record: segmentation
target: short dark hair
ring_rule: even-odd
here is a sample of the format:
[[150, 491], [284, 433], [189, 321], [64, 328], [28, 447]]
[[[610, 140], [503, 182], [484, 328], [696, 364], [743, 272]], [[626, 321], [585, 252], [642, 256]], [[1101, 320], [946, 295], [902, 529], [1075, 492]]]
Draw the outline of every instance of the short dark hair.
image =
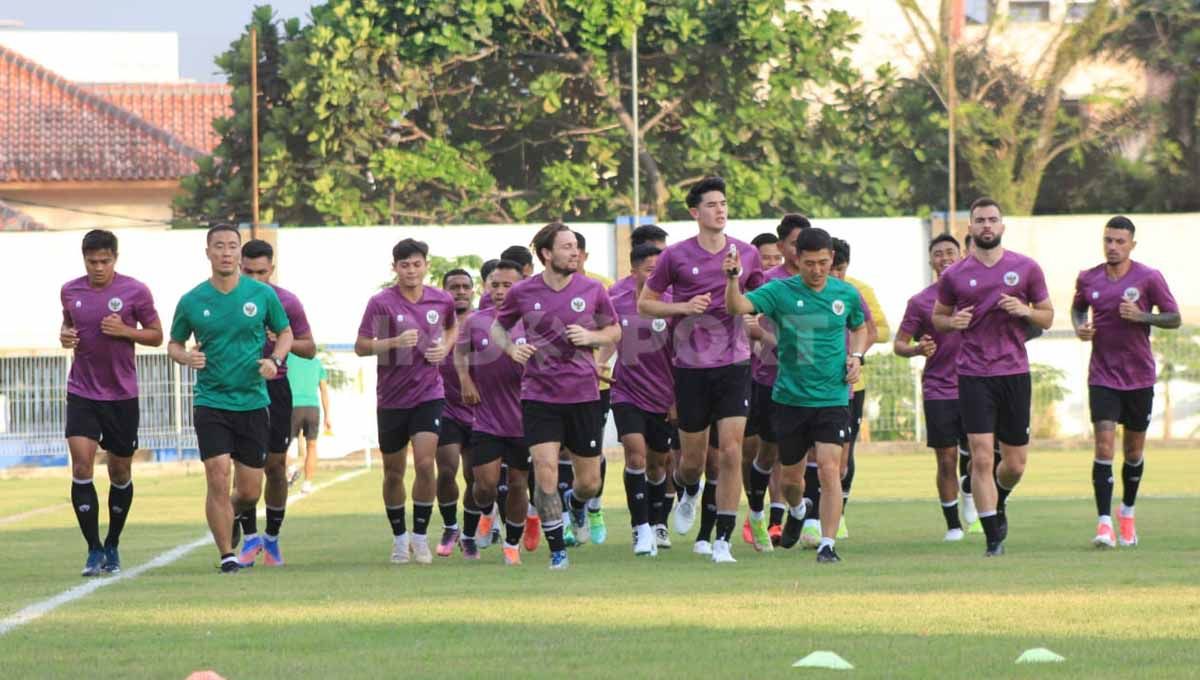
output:
[[768, 232], [764, 232], [756, 236], [752, 239], [751, 243], [756, 249], [768, 244], [776, 244], [779, 242], [779, 238], [774, 234]]
[[246, 242], [242, 248], [242, 257], [248, 259], [253, 259], [261, 257], [266, 257], [269, 261], [273, 261], [273, 248], [270, 243], [259, 239], [255, 239]]
[[969, 211], [969, 215], [973, 216], [974, 211], [979, 208], [988, 207], [995, 207], [999, 210], [1001, 210], [999, 204], [993, 199], [989, 197], [979, 197], [970, 203]]
[[631, 247], [635, 247], [642, 244], [651, 242], [668, 241], [668, 233], [663, 229], [655, 224], [640, 225], [632, 231], [630, 237]]
[[661, 254], [662, 250], [653, 244], [643, 243], [633, 248], [630, 255], [630, 262], [631, 266], [636, 267], [646, 260], [647, 258]]
[[392, 253], [394, 262], [398, 262], [418, 254], [424, 259], [428, 258], [429, 247], [426, 243], [411, 238], [407, 238], [398, 242], [393, 248]]
[[933, 238], [930, 243], [928, 249], [930, 253], [938, 244], [946, 242], [952, 243], [957, 249], [961, 249], [959, 241], [952, 235], [948, 233], [942, 233]]
[[506, 270], [515, 271], [520, 276], [523, 272], [523, 268], [521, 264], [515, 261], [506, 259], [499, 260], [496, 260], [492, 270], [488, 272], [488, 276], [495, 271]]
[[109, 231], [100, 229], [95, 229], [86, 233], [82, 241], [82, 253], [86, 255], [87, 253], [102, 250], [110, 250], [115, 256], [118, 251], [118, 241], [116, 235]]
[[522, 267], [531, 267], [533, 263], [533, 255], [528, 247], [517, 245], [506, 248], [500, 255], [500, 259], [514, 262]]
[[798, 252], [813, 252], [823, 250], [832, 250], [832, 240], [830, 235], [824, 230], [820, 228], [803, 229], [797, 240], [796, 248]]
[[496, 268], [502, 260], [498, 259], [491, 259], [486, 261], [481, 265], [480, 272], [480, 278], [485, 281], [488, 277]]
[[448, 271], [443, 274], [442, 278], [441, 287], [445, 287], [449, 278], [453, 276], [466, 276], [473, 285], [474, 281], [470, 273], [464, 269], [460, 268], [456, 268]]
[[575, 231], [577, 232], [573, 232], [576, 238], [577, 244], [578, 249], [583, 252], [586, 252], [586, 239], [582, 233]]
[[811, 221], [805, 216], [798, 213], [789, 213], [784, 215], [776, 229], [776, 234], [780, 240], [786, 239], [793, 230], [800, 229], [802, 230], [811, 228]]
[[557, 234], [565, 231], [570, 232], [571, 230], [564, 224], [560, 222], [551, 222], [540, 229], [534, 237], [531, 246], [539, 261], [545, 266], [546, 260], [542, 257], [542, 249], [552, 250]]
[[836, 267], [844, 264], [848, 264], [850, 260], [850, 246], [848, 242], [842, 239], [836, 237], [831, 239], [833, 258], [832, 266]]
[[1132, 237], [1136, 233], [1134, 223], [1127, 217], [1119, 215], [1113, 217], [1108, 220], [1105, 226], [1106, 229], [1117, 229], [1129, 231]]
[[703, 195], [711, 191], [719, 191], [724, 195], [726, 192], [726, 183], [720, 176], [710, 176], [702, 179], [691, 187], [687, 193], [685, 201], [688, 208], [694, 208], [698, 206]]
[[240, 242], [241, 234], [237, 227], [226, 223], [220, 223], [209, 228], [206, 234], [206, 244], [211, 242], [211, 238], [217, 233], [224, 231], [228, 231], [237, 234]]

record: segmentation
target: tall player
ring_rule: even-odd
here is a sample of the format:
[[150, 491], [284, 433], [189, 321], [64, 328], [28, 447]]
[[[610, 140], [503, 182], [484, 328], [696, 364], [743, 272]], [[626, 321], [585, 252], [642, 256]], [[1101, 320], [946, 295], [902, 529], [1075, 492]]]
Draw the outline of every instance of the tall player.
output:
[[[293, 396], [287, 377], [287, 356], [273, 377], [267, 381], [267, 390], [270, 398], [269, 415], [268, 455], [265, 470], [265, 489], [266, 521], [265, 533], [261, 538], [257, 532], [256, 506], [243, 510], [237, 516], [244, 537], [238, 562], [243, 568], [252, 567], [260, 553], [264, 554], [264, 563], [269, 566], [280, 566], [284, 564], [278, 539], [285, 514], [290, 479], [287, 470], [287, 454], [291, 439]], [[242, 248], [241, 270], [244, 275], [270, 286], [278, 296], [291, 325], [293, 341], [290, 353], [310, 360], [316, 355], [316, 347], [303, 305], [293, 293], [271, 283], [270, 279], [274, 272], [273, 247], [264, 240], [247, 241]], [[270, 357], [274, 353], [275, 335], [268, 330], [263, 357]]]
[[[65, 283], [60, 291], [63, 319], [59, 337], [61, 346], [74, 352], [68, 379], [66, 437], [72, 464], [71, 503], [89, 552], [81, 576], [120, 572], [119, 540], [130, 510], [133, 494], [131, 463], [137, 444], [139, 416], [135, 345], [160, 346], [163, 333], [150, 290], [136, 279], [115, 272], [119, 246], [115, 235], [105, 230], [91, 230], [83, 237], [82, 252], [86, 275]], [[110, 529], [102, 544], [99, 535], [99, 501], [93, 480], [95, 455], [100, 447], [106, 451], [110, 485], [108, 500]]]
[[[961, 345], [958, 364], [960, 404], [971, 450], [972, 488], [987, 542], [986, 556], [1002, 556], [1008, 530], [1006, 500], [1023, 475], [1028, 452], [1031, 398], [1031, 382], [1026, 348], [1027, 322], [1048, 330], [1053, 322], [1054, 311], [1040, 266], [1030, 258], [1005, 249], [1000, 245], [1005, 228], [999, 205], [990, 198], [978, 198], [970, 205], [970, 231], [976, 246], [974, 253], [944, 272], [938, 283], [938, 297], [933, 310], [933, 327], [942, 333], [961, 332]], [[1002, 461], [992, 477], [994, 437], [1001, 443]]]
[[[435, 459], [444, 400], [444, 387], [438, 367], [453, 349], [458, 327], [453, 298], [442, 290], [422, 284], [428, 271], [428, 245], [407, 237], [396, 244], [392, 252], [396, 284], [373, 296], [365, 308], [355, 345], [357, 356], [377, 356], [377, 411], [378, 439], [384, 466], [383, 497], [386, 513], [393, 532], [392, 563], [405, 564], [414, 559], [422, 565], [433, 562], [426, 534], [436, 496]], [[413, 499], [413, 532], [411, 537], [406, 526], [404, 477], [407, 460], [406, 448], [411, 441], [414, 464]]]
[[[467, 451], [474, 421], [473, 407], [464, 403], [460, 383], [453, 356], [448, 356], [439, 366], [445, 393], [445, 404], [440, 426], [437, 454], [437, 498], [444, 531], [435, 554], [441, 557], [450, 557], [460, 537], [457, 515], [459, 492], [457, 479], [461, 459], [469, 460]], [[472, 310], [474, 282], [470, 274], [462, 269], [452, 269], [442, 276], [442, 289], [452, 296], [457, 324], [461, 328]]]
[[[661, 318], [676, 317], [673, 334], [676, 394], [683, 453], [674, 483], [684, 491], [672, 514], [677, 533], [686, 534], [693, 524], [700, 493], [700, 475], [705, 465], [709, 426], [715, 423], [719, 441], [716, 536], [711, 559], [718, 563], [733, 562], [730, 539], [736, 524], [737, 507], [742, 492], [741, 475], [742, 443], [750, 396], [749, 343], [741, 317], [732, 315], [725, 309], [724, 293], [725, 285], [724, 256], [732, 251], [742, 263], [737, 282], [749, 291], [762, 283], [762, 269], [757, 251], [751, 246], [726, 235], [727, 210], [725, 181], [718, 177], [706, 177], [691, 187], [685, 201], [699, 228], [696, 236], [667, 247], [641, 294], [638, 307], [641, 314]], [[664, 302], [662, 297], [669, 287], [676, 302]]]
[[523, 427], [535, 471], [535, 502], [550, 549], [552, 569], [565, 569], [568, 565], [562, 530], [562, 502], [557, 493], [559, 451], [565, 447], [570, 453], [576, 478], [567, 500], [577, 540], [585, 543], [587, 534], [586, 501], [597, 494], [600, 484], [599, 458], [601, 443], [599, 439], [600, 405], [594, 348], [619, 342], [620, 332], [609, 297], [600, 283], [578, 274], [578, 242], [569, 228], [561, 223], [551, 223], [539, 230], [532, 243], [545, 271], [514, 286], [503, 302], [491, 331], [491, 341], [507, 352], [513, 343], [510, 334], [518, 321], [523, 322], [527, 343], [511, 351], [524, 356], [526, 364], [521, 387]]
[[[1103, 236], [1105, 263], [1079, 273], [1072, 308], [1072, 320], [1077, 337], [1092, 344], [1089, 372], [1089, 403], [1095, 435], [1095, 458], [1091, 474], [1099, 521], [1093, 544], [1099, 547], [1116, 547], [1111, 512], [1116, 424], [1124, 426], [1122, 471], [1123, 497], [1119, 512], [1119, 541], [1122, 546], [1137, 546], [1134, 507], [1144, 468], [1145, 433], [1150, 423], [1156, 368], [1150, 342], [1150, 328], [1174, 329], [1182, 325], [1178, 306], [1161, 272], [1129, 258], [1136, 245], [1134, 224], [1128, 217], [1116, 216], [1106, 223]], [[1088, 320], [1088, 309], [1092, 309], [1092, 320]]]

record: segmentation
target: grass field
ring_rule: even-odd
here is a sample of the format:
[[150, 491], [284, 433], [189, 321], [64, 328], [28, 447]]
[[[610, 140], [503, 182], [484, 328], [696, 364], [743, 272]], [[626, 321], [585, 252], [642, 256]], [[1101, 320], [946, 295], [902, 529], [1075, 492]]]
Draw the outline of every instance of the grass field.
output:
[[[852, 538], [838, 543], [843, 564], [819, 568], [809, 550], [758, 555], [737, 539], [738, 564], [719, 567], [689, 552], [690, 542], [674, 535], [675, 547], [655, 559], [633, 558], [618, 465], [605, 492], [610, 543], [573, 550], [569, 572], [548, 572], [545, 544], [518, 568], [506, 568], [494, 547], [478, 563], [439, 558], [432, 567], [389, 565], [390, 534], [379, 499], [380, 469], [326, 487], [291, 508], [282, 534], [287, 567], [220, 577], [210, 543], [174, 563], [102, 587], [0, 637], [0, 669], [5, 677], [182, 677], [208, 667], [229, 678], [370, 677], [670, 677], [730, 678], [829, 675], [835, 672], [792, 668], [791, 663], [815, 650], [832, 650], [855, 665], [858, 677], [1195, 678], [1200, 670], [1200, 450], [1150, 451], [1138, 512], [1140, 547], [1102, 552], [1090, 547], [1094, 521], [1088, 452], [1033, 453], [1026, 480], [1010, 500], [1010, 536], [1004, 558], [984, 560], [981, 536], [954, 545], [939, 542], [944, 528], [933, 494], [933, 461], [927, 453], [861, 456], [848, 518]], [[83, 545], [66, 499], [68, 471], [58, 479], [0, 480], [0, 619], [81, 584]], [[204, 534], [201, 475], [136, 476], [136, 498], [121, 549], [126, 572]], [[1063, 664], [1014, 665], [1017, 655], [1032, 647], [1047, 647], [1067, 658]], [[345, 471], [329, 471], [318, 482], [328, 482]]]

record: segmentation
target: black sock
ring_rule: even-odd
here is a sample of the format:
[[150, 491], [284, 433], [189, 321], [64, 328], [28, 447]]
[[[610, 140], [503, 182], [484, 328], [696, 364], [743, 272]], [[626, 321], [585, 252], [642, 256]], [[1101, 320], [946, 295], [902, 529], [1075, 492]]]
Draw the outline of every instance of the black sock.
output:
[[628, 508], [630, 512], [632, 526], [636, 527], [642, 524], [648, 524], [650, 520], [650, 506], [647, 498], [648, 492], [645, 470], [631, 470], [626, 468], [624, 475], [624, 483]]
[[565, 510], [567, 506], [566, 492], [573, 487], [574, 477], [573, 465], [568, 461], [561, 461], [560, 459], [558, 469], [558, 492]]
[[548, 547], [551, 552], [557, 552], [565, 549], [565, 544], [563, 534], [563, 525], [561, 520], [548, 523], [543, 522], [543, 533], [546, 538]]
[[119, 544], [119, 540], [130, 510], [134, 491], [132, 480], [129, 480], [124, 487], [111, 486], [108, 498], [108, 503], [110, 523], [104, 545], [108, 547], [116, 548]]
[[607, 472], [607, 461], [605, 456], [601, 453], [600, 460], [600, 483], [595, 498], [602, 498], [604, 489]]
[[507, 499], [509, 490], [508, 479], [508, 470], [507, 466], [502, 466], [500, 478], [497, 488], [497, 500], [498, 512], [502, 522], [507, 521]]
[[717, 513], [716, 518], [716, 540], [729, 542], [734, 530], [736, 522], [736, 513]]
[[964, 449], [959, 448], [958, 463], [959, 476], [962, 493], [967, 494], [971, 494], [971, 474], [970, 455], [968, 450], [964, 456]]
[[851, 450], [848, 458], [846, 474], [842, 478], [842, 491], [844, 500], [848, 498], [851, 491], [855, 475], [856, 468], [853, 450]]
[[1144, 457], [1136, 464], [1124, 463], [1122, 469], [1123, 493], [1123, 504], [1130, 508], [1134, 507], [1140, 483], [1144, 470]]
[[748, 499], [752, 490], [751, 481], [751, 471], [753, 467], [753, 461], [749, 462], [743, 462], [742, 467], [742, 478], [743, 490]]
[[986, 542], [990, 545], [997, 542], [999, 534], [999, 514], [992, 514], [987, 516], [980, 515], [980, 520], [984, 530]]
[[285, 508], [272, 508], [268, 505], [265, 512], [266, 514], [266, 528], [265, 532], [267, 536], [273, 538], [278, 537], [285, 514]]
[[958, 510], [958, 501], [948, 504], [942, 503], [942, 510], [947, 526], [948, 530], [958, 529], [962, 528]]
[[398, 507], [386, 507], [385, 509], [388, 520], [391, 525], [394, 536], [399, 536], [407, 532], [406, 526], [405, 509], [402, 505]]
[[477, 509], [465, 508], [463, 516], [464, 520], [462, 530], [462, 536], [471, 539], [475, 538], [481, 516], [481, 514]]
[[456, 526], [458, 521], [457, 516], [457, 509], [458, 505], [457, 502], [454, 503], [439, 504], [439, 509], [444, 527], [452, 527]]
[[243, 535], [248, 536], [257, 533], [257, 528], [256, 505], [238, 511], [235, 504], [235, 513], [237, 521], [241, 524]]
[[787, 509], [785, 505], [772, 503], [769, 512], [769, 526], [780, 526], [783, 522]]
[[687, 495], [694, 498], [701, 493], [699, 478], [695, 483], [689, 484], [683, 483], [676, 472], [673, 481], [677, 490], [680, 489], [684, 490]]
[[81, 482], [74, 479], [71, 489], [71, 501], [81, 531], [90, 551], [102, 548], [99, 536], [99, 499], [93, 481], [91, 479]]
[[514, 524], [510, 522], [506, 522], [505, 542], [511, 546], [515, 546], [519, 544], [522, 538], [524, 529], [524, 522]]
[[667, 520], [672, 510], [676, 499], [676, 494], [672, 493], [664, 496], [662, 515], [662, 521], [659, 523], [666, 524]]
[[432, 503], [418, 503], [413, 501], [413, 533], [416, 535], [427, 535], [428, 527], [432, 514]]
[[805, 486], [804, 497], [810, 499], [810, 507], [805, 519], [820, 520], [820, 499], [821, 491], [818, 467], [806, 465], [805, 472]]
[[716, 491], [717, 485], [715, 481], [711, 482], [706, 480], [701, 497], [701, 515], [699, 532], [696, 540], [710, 541], [712, 532], [717, 519]]
[[1114, 486], [1111, 462], [1103, 463], [1094, 460], [1092, 468], [1092, 482], [1098, 516], [1111, 516], [1111, 504]]
[[1000, 515], [1006, 513], [1006, 503], [1008, 498], [1012, 491], [1012, 489], [1006, 489], [997, 480], [996, 485], [998, 494], [997, 511]]
[[764, 509], [766, 492], [769, 485], [770, 477], [770, 470], [764, 472], [758, 469], [757, 464], [751, 463], [749, 466], [749, 480], [748, 485], [749, 489], [747, 496], [749, 509], [754, 512], [762, 512]]
[[649, 522], [654, 525], [662, 524], [666, 524], [666, 514], [664, 511], [665, 503], [666, 481], [665, 477], [657, 483], [652, 483], [647, 480], [647, 501]]
[[567, 494], [569, 505], [572, 511], [581, 512], [586, 509], [586, 501], [581, 499], [572, 491], [571, 493]]

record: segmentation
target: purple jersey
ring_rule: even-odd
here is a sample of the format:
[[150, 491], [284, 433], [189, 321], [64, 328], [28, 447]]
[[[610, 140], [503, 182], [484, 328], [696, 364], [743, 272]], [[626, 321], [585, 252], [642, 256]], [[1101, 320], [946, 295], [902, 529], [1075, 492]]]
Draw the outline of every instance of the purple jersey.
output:
[[614, 373], [615, 382], [611, 390], [612, 404], [629, 403], [646, 412], [665, 415], [674, 403], [674, 396], [670, 333], [666, 320], [641, 316], [637, 310], [636, 281], [634, 287], [618, 294], [611, 302], [620, 320], [622, 335], [618, 348], [618, 358]]
[[[294, 339], [311, 334], [311, 329], [303, 306], [296, 295], [287, 290], [273, 284], [269, 284], [276, 293], [290, 322], [290, 326]], [[286, 379], [287, 370], [286, 356], [283, 363], [278, 369], [276, 375], [272, 380]], [[264, 348], [264, 358], [270, 357], [275, 347], [275, 342], [268, 339]]]
[[1156, 369], [1150, 341], [1150, 325], [1124, 321], [1119, 314], [1119, 305], [1126, 300], [1134, 303], [1142, 312], [1150, 312], [1156, 306], [1160, 313], [1178, 313], [1178, 306], [1163, 277], [1159, 271], [1137, 262], [1132, 262], [1130, 270], [1120, 279], [1113, 281], [1107, 277], [1105, 264], [1083, 271], [1077, 277], [1073, 308], [1081, 310], [1092, 307], [1092, 322], [1095, 329], [1090, 362], [1088, 384], [1118, 390], [1132, 390], [1152, 387], [1156, 381]]
[[542, 274], [518, 283], [509, 291], [496, 319], [504, 329], [510, 329], [519, 321], [523, 322], [527, 339], [537, 350], [526, 365], [522, 385], [522, 399], [556, 403], [581, 403], [599, 400], [597, 369], [592, 348], [574, 346], [566, 337], [566, 326], [575, 324], [589, 330], [595, 330], [615, 323], [615, 313], [602, 283], [576, 273], [562, 290], [556, 291], [547, 286]]
[[938, 346], [932, 357], [926, 357], [922, 378], [923, 398], [929, 400], [949, 400], [958, 398], [957, 361], [962, 338], [960, 333], [941, 333], [934, 329], [932, 322], [932, 311], [937, 298], [937, 283], [933, 283], [909, 299], [899, 330], [919, 341], [922, 336], [929, 335]]
[[[439, 366], [444, 388], [445, 400], [443, 411], [443, 416], [454, 420], [463, 425], [472, 426], [475, 417], [474, 408], [463, 403], [461, 384], [456, 370], [452, 351]], [[460, 341], [464, 330], [460, 328]]]
[[78, 344], [75, 348], [67, 385], [67, 393], [98, 401], [111, 401], [132, 399], [138, 396], [134, 343], [130, 340], [109, 337], [100, 331], [103, 318], [116, 313], [125, 325], [134, 328], [147, 326], [159, 320], [151, 293], [145, 285], [134, 278], [115, 273], [113, 280], [103, 289], [92, 289], [86, 276], [67, 282], [61, 289], [60, 296], [64, 318], [78, 333]]
[[444, 398], [444, 388], [438, 367], [428, 362], [423, 355], [432, 346], [443, 341], [445, 331], [453, 327], [455, 320], [454, 302], [449, 294], [437, 288], [423, 286], [420, 301], [413, 303], [403, 296], [398, 287], [393, 286], [376, 294], [370, 299], [364, 312], [358, 333], [359, 337], [381, 339], [396, 337], [408, 330], [418, 330], [418, 343], [413, 347], [395, 349], [377, 356], [377, 407], [393, 409], [414, 407], [425, 402]]
[[626, 292], [637, 290], [636, 278], [632, 273], [614, 283], [607, 291], [610, 299], [614, 299], [619, 295]]
[[987, 267], [974, 256], [969, 256], [949, 267], [938, 281], [938, 302], [955, 310], [973, 306], [971, 323], [961, 333], [961, 349], [958, 360], [958, 374], [979, 377], [1014, 375], [1029, 372], [1028, 358], [1025, 346], [1028, 322], [1004, 311], [999, 305], [1000, 295], [1007, 294], [1026, 304], [1042, 303], [1050, 298], [1040, 265], [1030, 258], [1007, 250], [993, 266]]
[[[470, 375], [479, 394], [480, 402], [474, 409], [474, 431], [507, 438], [519, 438], [523, 436], [523, 423], [521, 401], [522, 380], [524, 369], [491, 341], [490, 330], [496, 320], [497, 310], [493, 307], [474, 314], [468, 319], [466, 327], [460, 335], [460, 344], [463, 350], [469, 352]], [[526, 344], [523, 323], [519, 322], [509, 330], [510, 339], [516, 344]]]
[[659, 257], [654, 272], [646, 283], [647, 287], [660, 294], [670, 289], [676, 302], [685, 302], [705, 293], [711, 294], [712, 299], [706, 311], [701, 315], [675, 317], [673, 324], [673, 348], [676, 366], [691, 368], [712, 368], [748, 361], [750, 357], [749, 342], [741, 318], [732, 317], [725, 311], [724, 294], [727, 278], [722, 265], [730, 245], [736, 246], [743, 270], [739, 278], [743, 290], [752, 290], [762, 284], [763, 276], [759, 254], [753, 246], [726, 235], [726, 246], [716, 253], [707, 252], [694, 237], [667, 247]]
[[485, 289], [485, 293], [481, 296], [480, 301], [477, 307], [477, 311], [483, 311], [494, 307], [490, 293]]
[[[761, 385], [773, 386], [777, 377], [778, 367], [777, 349], [775, 345], [760, 342], [757, 351], [751, 356], [752, 374], [753, 380]], [[772, 280], [789, 278], [792, 274], [787, 270], [785, 265], [780, 265], [764, 272], [763, 284]], [[763, 331], [774, 335], [776, 329], [773, 322], [765, 316], [759, 316], [759, 325]]]

